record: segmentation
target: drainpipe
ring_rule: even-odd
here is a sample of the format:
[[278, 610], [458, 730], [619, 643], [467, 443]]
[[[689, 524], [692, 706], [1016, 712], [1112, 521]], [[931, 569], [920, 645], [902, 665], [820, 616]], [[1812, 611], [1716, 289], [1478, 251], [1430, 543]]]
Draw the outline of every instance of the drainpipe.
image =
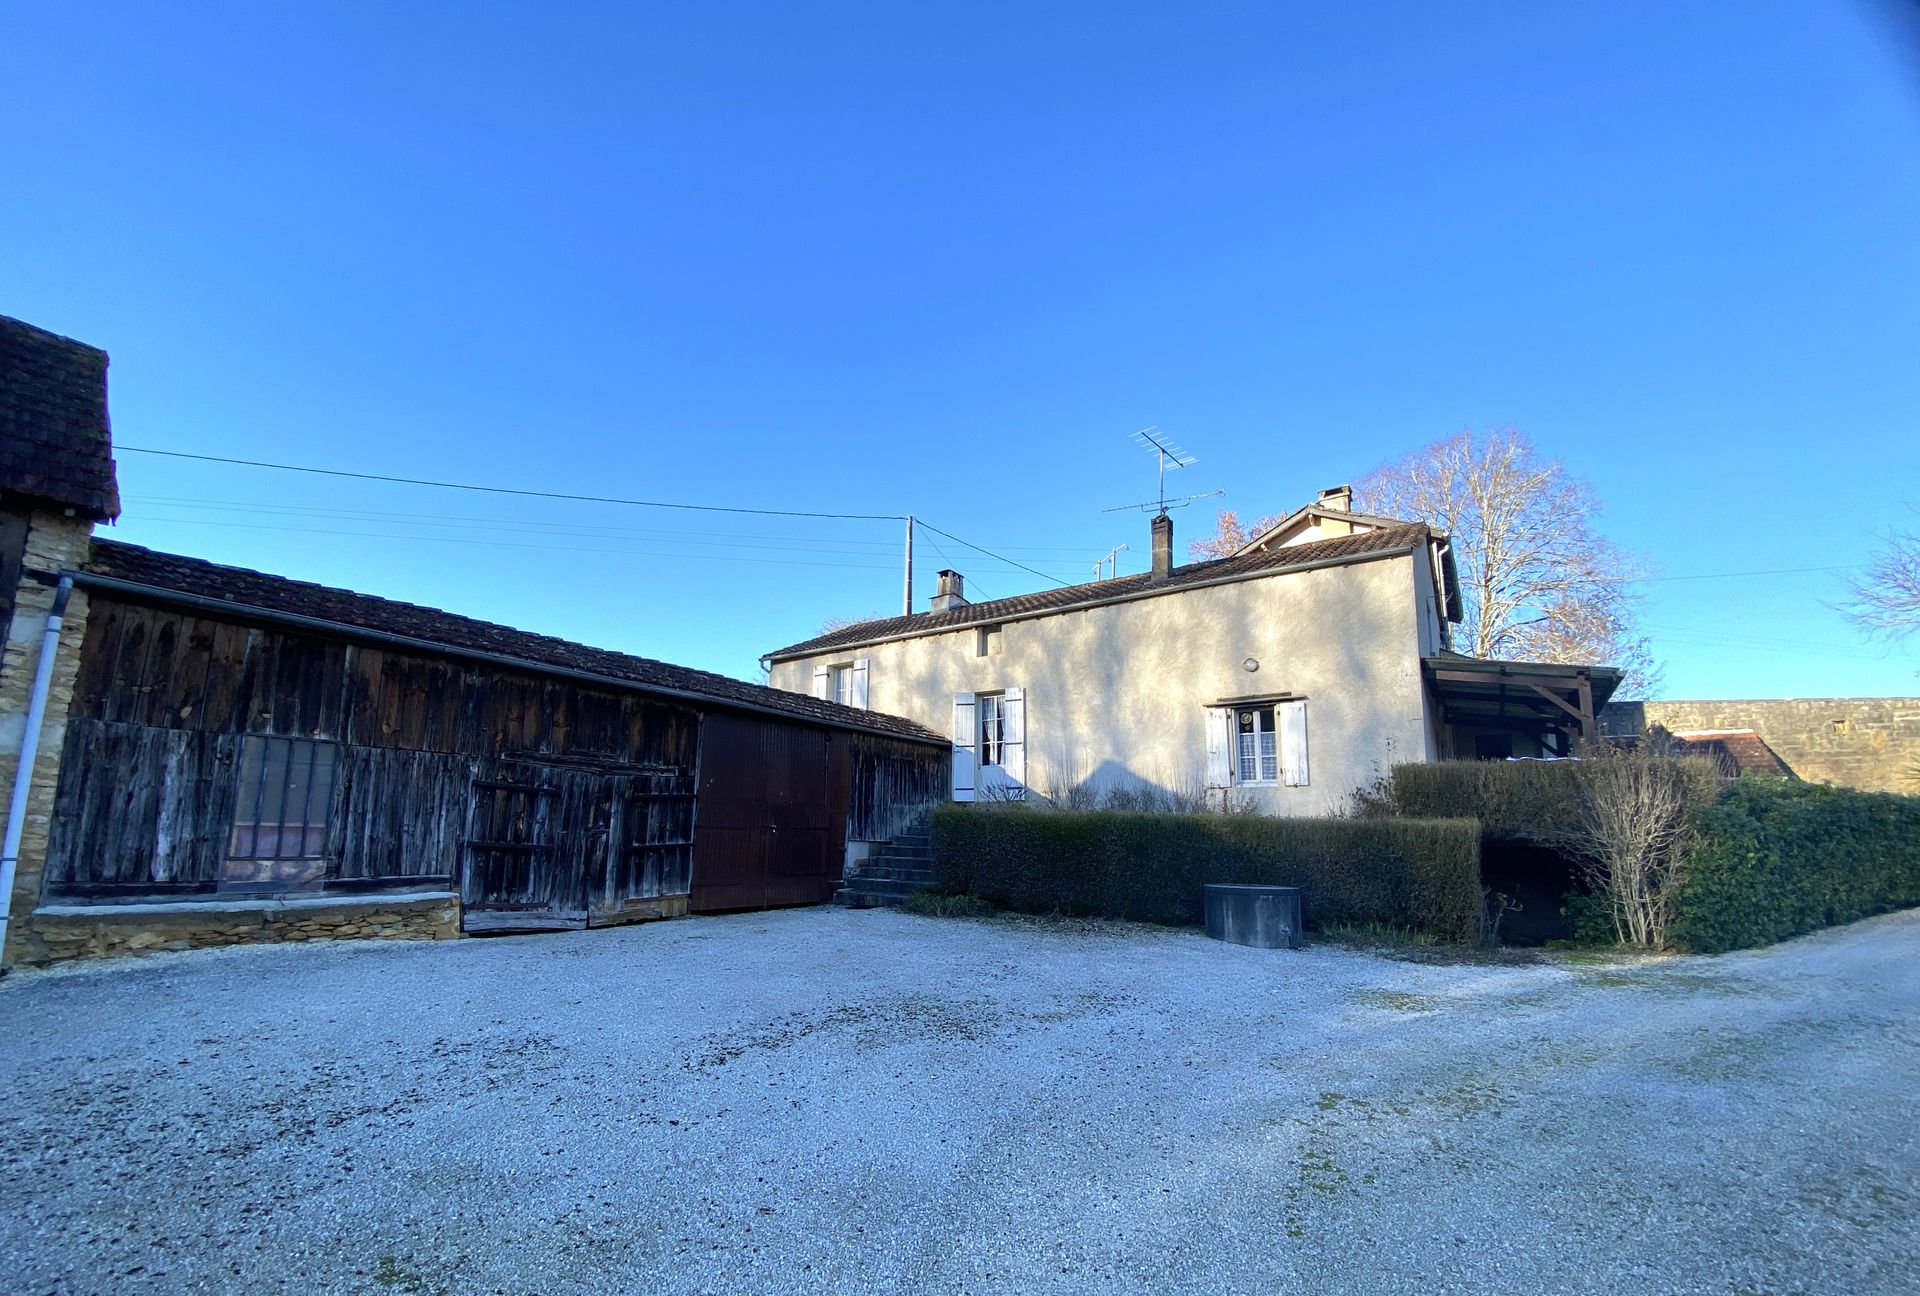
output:
[[40, 735], [55, 664], [64, 614], [73, 588], [72, 576], [64, 574], [59, 580], [47, 621], [29, 703], [3, 843], [0, 849], [0, 958], [3, 958], [10, 919], [14, 885]]

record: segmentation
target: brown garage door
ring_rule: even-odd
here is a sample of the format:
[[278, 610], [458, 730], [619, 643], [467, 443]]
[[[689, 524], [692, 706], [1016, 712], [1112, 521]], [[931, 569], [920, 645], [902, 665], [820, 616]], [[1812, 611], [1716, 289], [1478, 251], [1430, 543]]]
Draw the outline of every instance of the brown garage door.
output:
[[821, 903], [830, 899], [840, 880], [845, 835], [846, 801], [844, 746], [826, 732], [777, 722], [710, 713], [703, 720], [691, 909], [706, 912]]

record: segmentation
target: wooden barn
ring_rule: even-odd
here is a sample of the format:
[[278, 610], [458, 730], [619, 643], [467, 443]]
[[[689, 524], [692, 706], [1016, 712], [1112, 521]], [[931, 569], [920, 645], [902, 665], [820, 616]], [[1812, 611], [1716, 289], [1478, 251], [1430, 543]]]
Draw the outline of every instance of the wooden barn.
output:
[[600, 926], [679, 914], [818, 903], [831, 898], [850, 855], [919, 827], [948, 792], [949, 740], [908, 720], [416, 606], [94, 538], [92, 525], [118, 511], [105, 418], [105, 356], [81, 344], [1, 319], [0, 557], [7, 635], [0, 675], [0, 775], [15, 792], [8, 819], [6, 961], [40, 961], [133, 949], [334, 936], [426, 936]]
[[[278, 914], [356, 910], [436, 912], [457, 892], [459, 929], [468, 933], [600, 926], [688, 913], [821, 903], [838, 887], [848, 847], [914, 829], [947, 793], [948, 741], [905, 720], [418, 607], [96, 539], [86, 565], [65, 574], [87, 599], [34, 927], [121, 918], [104, 907], [131, 904], [144, 919], [244, 913], [248, 901], [321, 901]], [[183, 901], [201, 908], [169, 915], [157, 906]]]

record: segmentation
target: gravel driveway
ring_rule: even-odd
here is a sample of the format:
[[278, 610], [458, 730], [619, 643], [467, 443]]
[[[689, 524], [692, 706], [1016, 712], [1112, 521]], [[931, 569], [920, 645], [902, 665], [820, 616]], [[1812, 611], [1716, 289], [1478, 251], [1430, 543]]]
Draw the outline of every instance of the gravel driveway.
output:
[[1266, 953], [1149, 927], [960, 921], [819, 908], [533, 938], [229, 949], [8, 976], [1, 984], [0, 1267], [12, 1292], [727, 1293], [842, 1291], [1861, 1293], [1917, 1290], [1920, 1238], [1920, 910], [1756, 953], [1651, 965], [1425, 966], [1331, 948]]

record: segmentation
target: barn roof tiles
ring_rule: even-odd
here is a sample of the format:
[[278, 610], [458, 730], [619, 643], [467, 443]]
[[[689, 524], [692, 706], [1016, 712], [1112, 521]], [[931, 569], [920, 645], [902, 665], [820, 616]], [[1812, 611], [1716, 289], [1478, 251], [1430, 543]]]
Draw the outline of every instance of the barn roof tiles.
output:
[[1177, 592], [1211, 584], [1405, 552], [1425, 544], [1432, 533], [1424, 523], [1408, 523], [1373, 531], [1175, 567], [1163, 580], [1144, 573], [960, 606], [943, 612], [928, 612], [859, 623], [768, 653], [774, 660], [993, 623], [1104, 605]]
[[149, 595], [163, 602], [171, 598], [231, 605], [238, 620], [251, 610], [414, 641], [425, 647], [474, 654], [601, 679], [645, 691], [664, 692], [842, 729], [855, 729], [944, 744], [947, 739], [912, 721], [733, 679], [722, 675], [554, 638], [426, 607], [97, 538], [80, 583]]
[[107, 353], [10, 317], [0, 316], [0, 490], [55, 504], [95, 520], [115, 518], [120, 512], [110, 440], [106, 391]]

